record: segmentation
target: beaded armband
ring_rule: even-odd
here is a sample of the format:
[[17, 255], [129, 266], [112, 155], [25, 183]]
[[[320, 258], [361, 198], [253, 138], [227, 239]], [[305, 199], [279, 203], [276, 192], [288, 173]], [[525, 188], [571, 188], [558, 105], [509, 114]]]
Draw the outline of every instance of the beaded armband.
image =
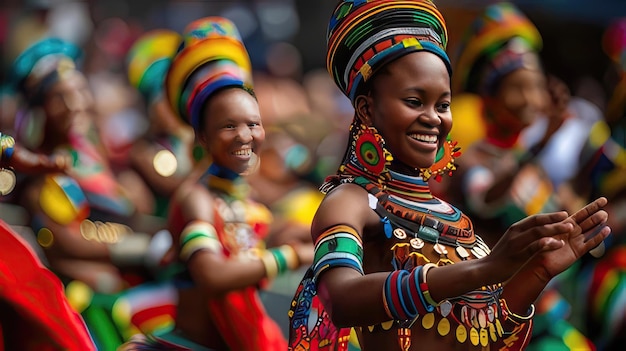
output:
[[363, 252], [362, 241], [360, 236], [355, 229], [346, 225], [337, 225], [327, 230], [319, 236], [316, 242], [313, 266], [314, 275], [316, 279], [321, 273], [330, 268], [335, 267], [348, 267], [358, 271], [362, 276], [364, 273], [362, 266]]
[[222, 254], [223, 247], [218, 238], [216, 228], [208, 222], [196, 220], [189, 223], [183, 230], [180, 237], [180, 251], [179, 256], [182, 261], [185, 262], [189, 260], [193, 254], [200, 250], [208, 250], [214, 253]]
[[8, 135], [0, 133], [0, 161], [3, 162], [8, 162], [11, 158], [13, 154], [15, 142], [14, 138]]
[[299, 261], [296, 251], [289, 245], [282, 245], [282, 246], [262, 251], [259, 255], [259, 257], [263, 263], [266, 271], [266, 276], [271, 279], [289, 270], [293, 270], [299, 266]]

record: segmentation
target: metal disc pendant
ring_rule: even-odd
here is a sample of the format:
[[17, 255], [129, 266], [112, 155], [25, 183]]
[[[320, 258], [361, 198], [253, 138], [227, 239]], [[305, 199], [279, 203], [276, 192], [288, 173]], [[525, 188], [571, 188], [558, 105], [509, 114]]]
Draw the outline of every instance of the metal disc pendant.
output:
[[442, 336], [447, 336], [450, 331], [450, 323], [448, 319], [444, 317], [439, 322], [437, 328], [438, 333]]
[[441, 244], [437, 243], [433, 246], [433, 247], [435, 251], [436, 252], [440, 255], [447, 255], [448, 253], [448, 252], [445, 246]]
[[502, 337], [504, 333], [504, 332], [503, 328], [499, 319], [496, 319], [495, 322], [496, 327], [496, 331], [499, 337]]
[[477, 346], [480, 342], [480, 337], [478, 332], [476, 328], [471, 328], [470, 331], [469, 335], [470, 341], [473, 344], [471, 345]]
[[427, 330], [432, 328], [434, 325], [435, 321], [435, 317], [433, 313], [428, 313], [422, 317], [422, 324], [423, 328]]
[[397, 228], [393, 231], [393, 235], [397, 238], [402, 240], [407, 238], [407, 236], [406, 232], [402, 229], [401, 228]]
[[0, 196], [7, 195], [12, 192], [15, 187], [16, 183], [16, 176], [11, 170], [2, 168], [0, 170]]
[[481, 328], [479, 334], [480, 340], [480, 344], [484, 347], [486, 347], [489, 343], [489, 337], [487, 329]]
[[480, 259], [481, 258], [486, 257], [487, 255], [483, 249], [482, 249], [478, 246], [474, 246], [471, 250], [474, 255], [475, 256]]
[[453, 307], [451, 302], [447, 300], [445, 300], [440, 303], [439, 308], [440, 312], [443, 317], [447, 317], [447, 315], [449, 315]]
[[487, 316], [484, 310], [481, 309], [478, 314], [478, 318], [479, 326], [482, 328], [486, 328], [487, 324]]
[[468, 251], [463, 247], [461, 246], [457, 246], [455, 250], [458, 256], [463, 260], [465, 260], [470, 257], [470, 255]]
[[456, 338], [459, 343], [463, 343], [467, 340], [468, 334], [467, 335], [467, 330], [464, 325], [461, 324], [457, 326], [456, 331]]
[[422, 239], [418, 238], [413, 238], [410, 240], [410, 244], [414, 249], [418, 250], [424, 247], [424, 242]]
[[489, 333], [492, 341], [495, 342], [496, 342], [498, 337], [496, 333], [496, 329], [494, 325], [495, 324], [490, 323], [489, 326]]
[[487, 318], [490, 323], [493, 323], [495, 318], [495, 311], [494, 313], [495, 308], [493, 305], [489, 305], [487, 311]]

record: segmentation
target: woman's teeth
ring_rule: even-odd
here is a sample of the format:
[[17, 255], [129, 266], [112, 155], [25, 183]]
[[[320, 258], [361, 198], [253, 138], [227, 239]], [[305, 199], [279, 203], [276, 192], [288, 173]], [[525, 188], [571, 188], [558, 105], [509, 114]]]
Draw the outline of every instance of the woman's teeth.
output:
[[250, 156], [252, 153], [252, 149], [242, 149], [234, 151], [234, 155], [239, 156]]
[[436, 143], [438, 138], [437, 137], [436, 135], [427, 135], [417, 134], [413, 134], [409, 136], [416, 140], [429, 143]]

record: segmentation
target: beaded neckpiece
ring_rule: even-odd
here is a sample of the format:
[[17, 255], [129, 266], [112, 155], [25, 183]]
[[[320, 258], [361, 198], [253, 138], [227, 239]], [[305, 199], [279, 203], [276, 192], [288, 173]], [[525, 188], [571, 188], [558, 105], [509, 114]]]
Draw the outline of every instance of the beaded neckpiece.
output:
[[206, 183], [209, 189], [234, 200], [242, 200], [248, 197], [250, 190], [249, 185], [242, 176], [231, 170], [214, 163], [210, 165], [210, 166], [201, 179], [206, 179]]
[[[328, 179], [326, 192], [341, 183], [355, 183], [369, 192], [369, 205], [381, 218], [386, 239], [394, 238], [400, 241], [391, 248], [394, 253], [392, 263], [394, 271], [403, 270], [410, 271], [416, 267], [426, 264], [445, 265], [454, 263], [448, 256], [446, 246], [455, 248], [456, 254], [463, 260], [469, 259], [472, 253], [478, 259], [489, 254], [490, 250], [481, 238], [475, 235], [471, 221], [456, 208], [432, 196], [427, 183], [420, 177], [414, 177], [390, 171], [390, 178], [383, 187], [363, 175], [353, 176], [341, 176]], [[462, 296], [441, 301], [433, 310], [409, 320], [401, 321], [391, 321], [363, 328], [362, 331], [372, 333], [388, 330], [395, 326], [398, 330], [398, 340], [403, 350], [409, 350], [411, 343], [411, 327], [417, 322], [425, 331], [434, 328], [441, 337], [452, 333], [458, 342], [485, 346], [503, 337], [504, 332], [501, 320], [505, 318], [506, 313], [500, 305], [501, 285], [494, 285], [470, 292]], [[439, 261], [433, 263], [424, 255], [427, 248], [435, 251], [440, 257]]]
[[416, 242], [424, 241], [434, 244], [440, 243], [454, 247], [461, 246], [471, 249], [478, 258], [486, 255], [488, 251], [487, 245], [480, 238], [475, 236], [471, 221], [456, 208], [432, 196], [427, 183], [420, 177], [413, 177], [390, 171], [390, 179], [383, 190], [379, 185], [363, 175], [355, 176], [333, 176], [328, 178], [321, 190], [326, 192], [342, 183], [352, 183], [362, 186], [370, 195], [370, 206], [381, 218], [386, 238], [390, 239], [392, 235], [402, 240], [407, 238]]

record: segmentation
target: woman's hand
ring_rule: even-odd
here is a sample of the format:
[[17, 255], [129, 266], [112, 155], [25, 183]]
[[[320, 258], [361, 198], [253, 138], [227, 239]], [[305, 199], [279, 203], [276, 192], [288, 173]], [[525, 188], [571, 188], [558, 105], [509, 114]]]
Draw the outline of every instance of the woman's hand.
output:
[[573, 228], [568, 233], [558, 236], [564, 244], [561, 248], [555, 250], [542, 252], [532, 263], [537, 265], [535, 271], [539, 278], [546, 282], [565, 270], [573, 264], [578, 259], [601, 243], [611, 232], [611, 228], [606, 224], [608, 220], [608, 213], [603, 209], [607, 204], [607, 198], [601, 197], [592, 202], [563, 221], [563, 222], [572, 224]]
[[56, 155], [58, 156], [49, 157], [45, 155], [34, 153], [18, 144], [14, 145], [14, 152], [8, 163], [8, 166], [13, 167], [16, 171], [29, 174], [53, 172], [63, 172], [69, 165], [69, 160], [64, 156]]
[[493, 248], [490, 254], [484, 260], [489, 261], [495, 281], [506, 281], [511, 277], [532, 258], [538, 253], [554, 251], [560, 249], [564, 246], [563, 238], [567, 237], [569, 233], [576, 228], [572, 220], [568, 221], [568, 213], [566, 211], [552, 213], [532, 215], [511, 225]]

